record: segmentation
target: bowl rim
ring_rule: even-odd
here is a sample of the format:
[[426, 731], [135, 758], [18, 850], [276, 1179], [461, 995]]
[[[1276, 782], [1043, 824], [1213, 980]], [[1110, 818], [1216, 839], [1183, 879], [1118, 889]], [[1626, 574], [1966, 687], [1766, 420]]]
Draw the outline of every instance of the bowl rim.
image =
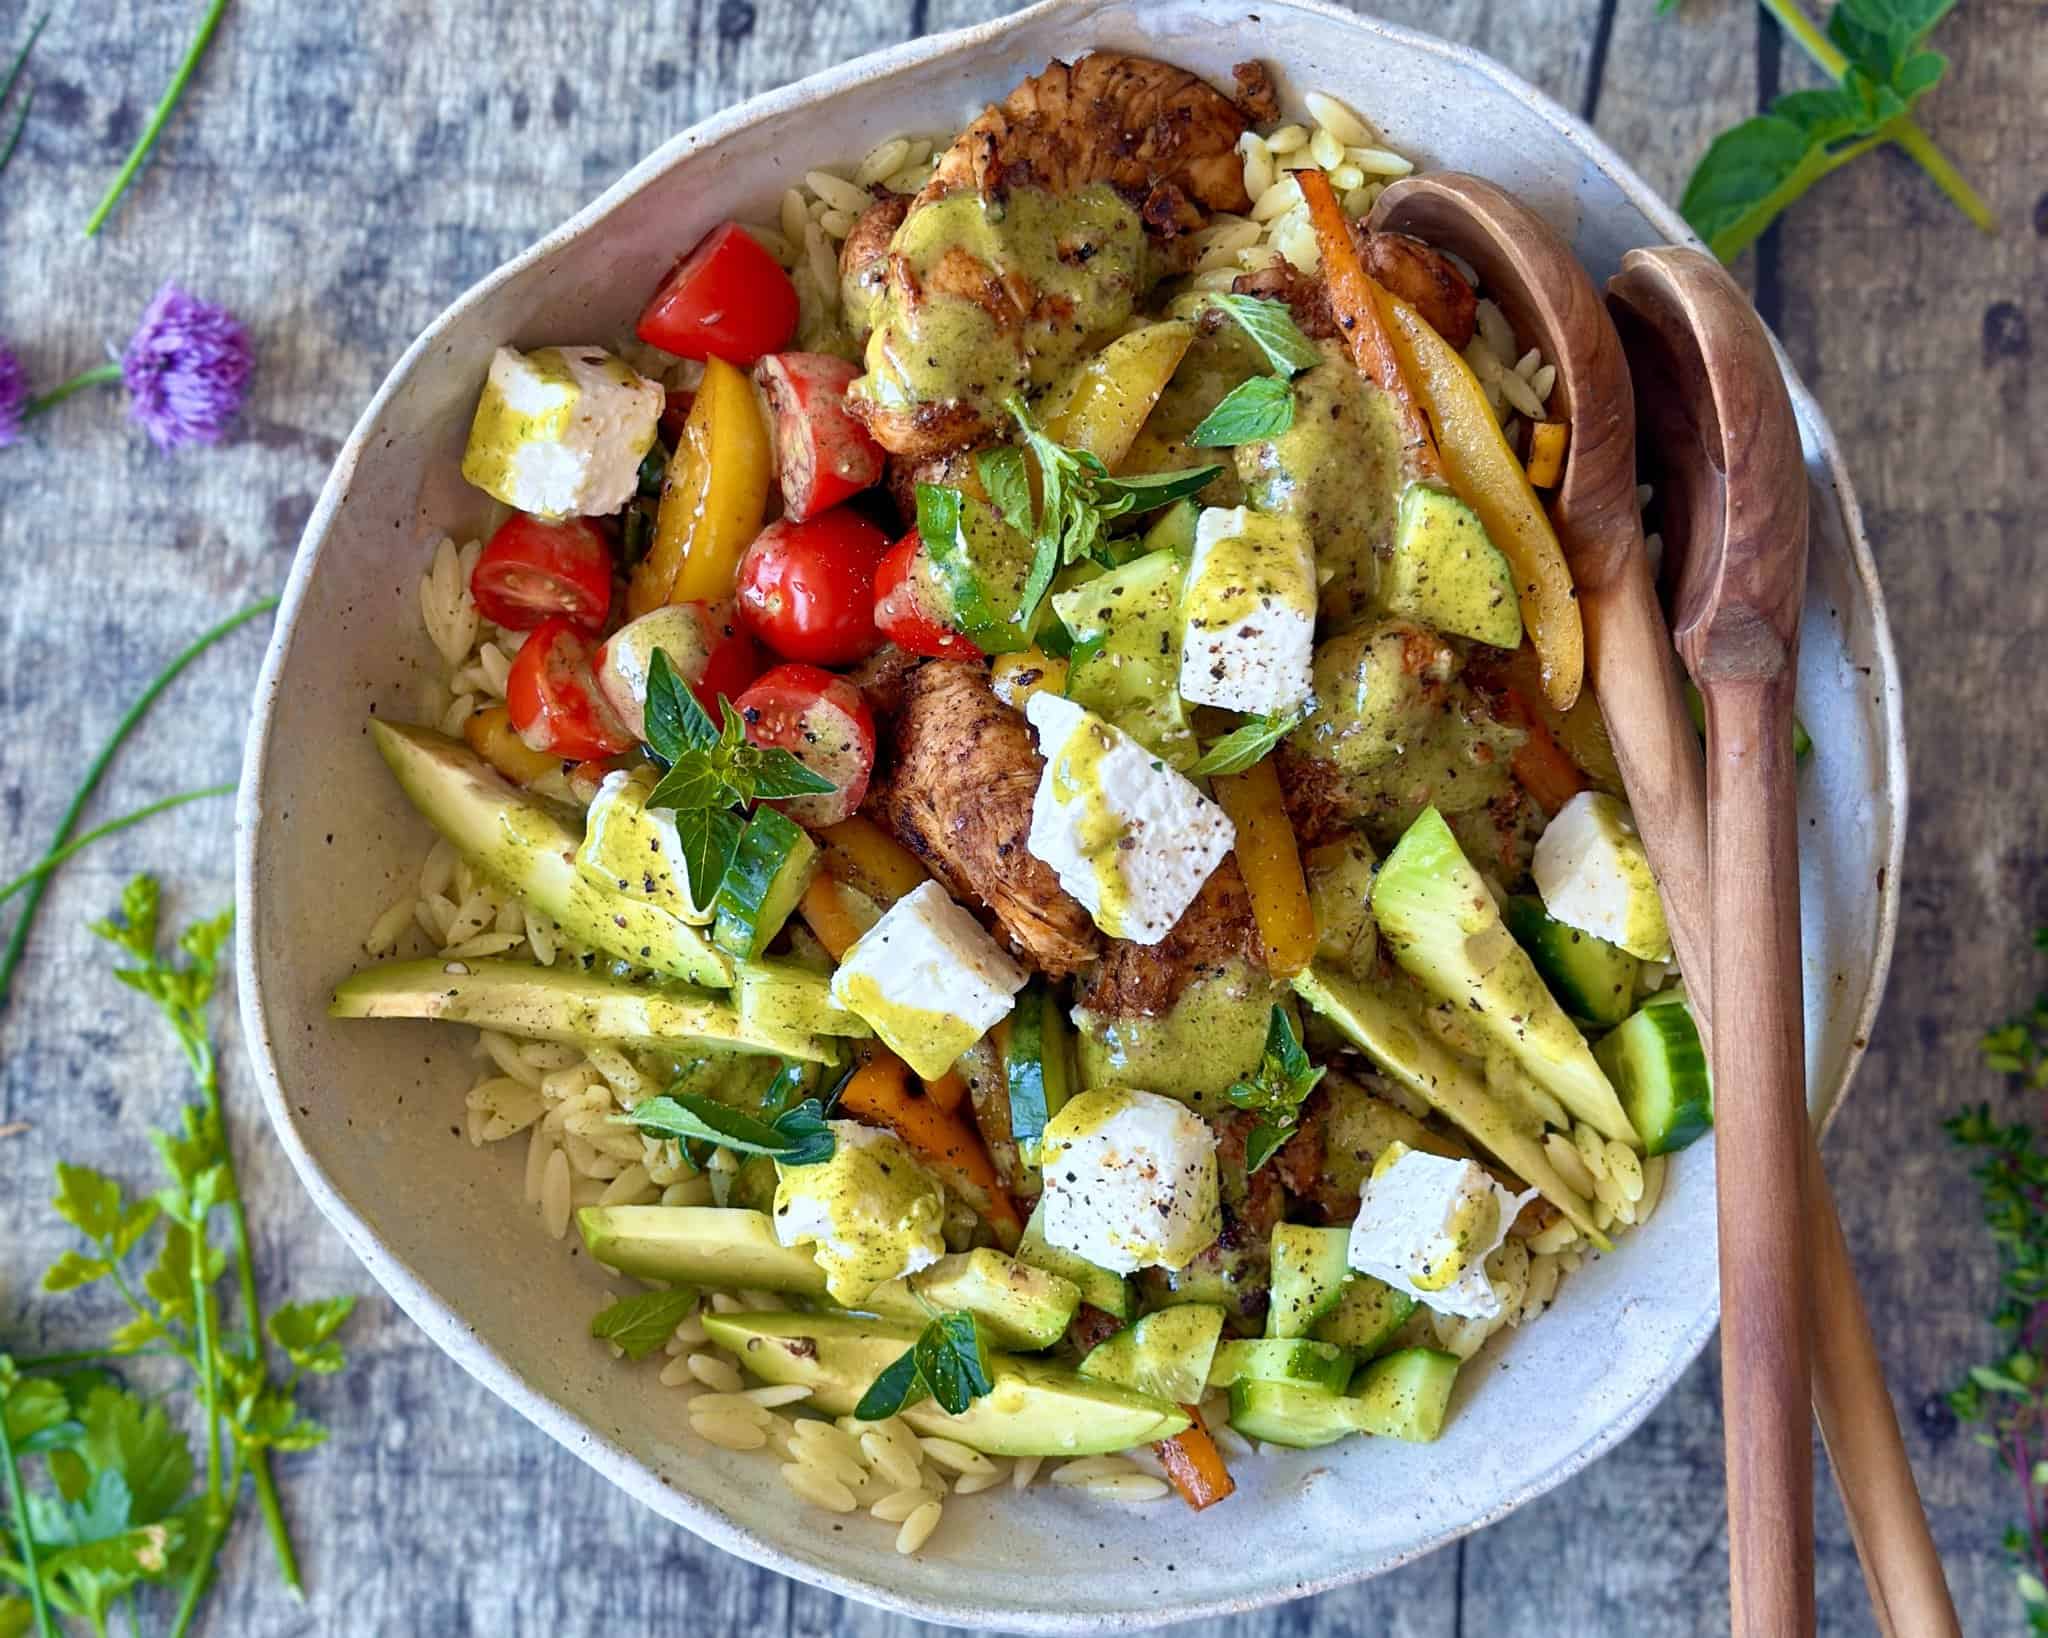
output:
[[[397, 359], [344, 443], [301, 535], [259, 676], [235, 810], [236, 976], [245, 1047], [271, 1127], [313, 1201], [382, 1288], [443, 1351], [505, 1403], [644, 1505], [728, 1553], [847, 1597], [923, 1620], [1037, 1633], [1098, 1632], [1112, 1625], [1141, 1627], [1241, 1613], [1381, 1575], [1503, 1518], [1591, 1464], [1635, 1430], [1697, 1357], [1718, 1324], [1717, 1299], [1674, 1351], [1665, 1378], [1573, 1450], [1469, 1518], [1401, 1551], [1290, 1584], [1116, 1614], [929, 1598], [870, 1577], [843, 1574], [797, 1556], [736, 1521], [713, 1502], [676, 1489], [591, 1424], [530, 1385], [401, 1259], [391, 1254], [301, 1140], [278, 1073], [269, 1008], [259, 985], [252, 914], [259, 832], [267, 810], [263, 776], [286, 651], [319, 558], [389, 405], [451, 325], [475, 305], [592, 228], [687, 155], [836, 94], [918, 65], [992, 44], [1051, 15], [1100, 12], [1105, 0], [1041, 0], [1011, 15], [882, 48], [723, 109], [668, 139], [575, 214], [455, 297]], [[1884, 598], [1854, 490], [1833, 430], [1774, 335], [1773, 343], [1802, 427], [1813, 435], [1840, 515], [1850, 563], [1871, 615], [1871, 642], [1885, 687], [1880, 707], [1885, 783], [1877, 797], [1889, 821], [1889, 839], [1870, 977], [1839, 1076], [1818, 1116], [1822, 1130], [1837, 1115], [1860, 1064], [1888, 981], [1898, 921], [1908, 793], [1901, 681]], [[1267, 0], [1478, 75], [1548, 124], [1671, 242], [1704, 248], [1682, 219], [1589, 125], [1519, 75], [1476, 48], [1320, 0]], [[1141, 14], [1152, 0], [1125, 0]]]

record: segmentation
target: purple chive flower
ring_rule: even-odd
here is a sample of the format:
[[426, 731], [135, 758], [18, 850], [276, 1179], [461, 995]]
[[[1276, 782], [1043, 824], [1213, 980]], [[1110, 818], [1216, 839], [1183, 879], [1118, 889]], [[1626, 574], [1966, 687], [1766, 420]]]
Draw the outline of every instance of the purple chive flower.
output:
[[244, 328], [227, 310], [197, 298], [167, 282], [147, 308], [121, 359], [121, 376], [131, 395], [130, 417], [142, 426], [160, 449], [169, 450], [191, 443], [217, 443], [241, 407], [253, 366], [253, 352]]
[[21, 436], [30, 390], [27, 374], [18, 357], [4, 344], [0, 344], [0, 449], [14, 444]]

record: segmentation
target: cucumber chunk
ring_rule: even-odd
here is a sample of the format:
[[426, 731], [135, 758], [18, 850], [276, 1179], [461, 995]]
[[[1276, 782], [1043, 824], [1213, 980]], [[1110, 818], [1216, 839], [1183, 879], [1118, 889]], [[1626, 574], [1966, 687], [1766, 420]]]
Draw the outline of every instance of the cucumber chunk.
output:
[[1338, 1305], [1345, 1283], [1353, 1277], [1348, 1264], [1348, 1229], [1284, 1223], [1275, 1226], [1271, 1238], [1271, 1291], [1265, 1331], [1273, 1338], [1308, 1337], [1319, 1319]]
[[1670, 1153], [1690, 1145], [1712, 1126], [1712, 1094], [1705, 1054], [1688, 1006], [1682, 1001], [1652, 1000], [1601, 1040], [1594, 1053], [1613, 1080], [1624, 1109], [1650, 1155]]
[[1415, 1298], [1365, 1274], [1353, 1274], [1343, 1287], [1335, 1304], [1316, 1320], [1309, 1335], [1321, 1341], [1338, 1344], [1367, 1359], [1386, 1346], [1399, 1331], [1417, 1305]]
[[1182, 1405], [1200, 1400], [1206, 1390], [1226, 1315], [1220, 1307], [1186, 1304], [1157, 1310], [1093, 1348], [1080, 1364], [1081, 1374]]
[[1546, 912], [1540, 899], [1528, 894], [1508, 899], [1502, 913], [1511, 933], [1530, 957], [1549, 989], [1573, 1016], [1598, 1025], [1615, 1026], [1628, 1015], [1641, 965], [1637, 957], [1607, 941], [1557, 921]]
[[1003, 1055], [1011, 1134], [1024, 1165], [1038, 1167], [1040, 1141], [1047, 1122], [1065, 1105], [1073, 1086], [1073, 1050], [1068, 1022], [1050, 985], [1037, 978], [1019, 996], [1007, 1024], [1008, 1038]]
[[1217, 1350], [1210, 1368], [1208, 1384], [1211, 1388], [1234, 1386], [1241, 1381], [1273, 1382], [1334, 1395], [1343, 1393], [1350, 1379], [1355, 1361], [1350, 1351], [1336, 1344], [1307, 1339], [1251, 1338], [1224, 1342]]
[[1177, 686], [1182, 635], [1181, 594], [1187, 559], [1178, 551], [1150, 551], [1101, 576], [1051, 596], [1051, 605], [1073, 639], [1066, 692], [1068, 697], [1124, 731], [1175, 768], [1189, 768], [1202, 754]]
[[1408, 1348], [1371, 1363], [1362, 1370], [1351, 1397], [1363, 1407], [1360, 1413], [1361, 1431], [1416, 1442], [1432, 1442], [1440, 1435], [1460, 1362], [1454, 1354], [1428, 1348]]
[[756, 807], [741, 836], [732, 858], [718, 886], [713, 942], [721, 949], [745, 962], [757, 959], [783, 927], [799, 901], [818, 865], [819, 849], [806, 831], [777, 809]]
[[1102, 1268], [1046, 1241], [1043, 1230], [1043, 1202], [1030, 1215], [1015, 1255], [1019, 1262], [1072, 1281], [1079, 1289], [1084, 1302], [1120, 1320], [1129, 1321], [1133, 1312], [1132, 1288], [1125, 1276]]

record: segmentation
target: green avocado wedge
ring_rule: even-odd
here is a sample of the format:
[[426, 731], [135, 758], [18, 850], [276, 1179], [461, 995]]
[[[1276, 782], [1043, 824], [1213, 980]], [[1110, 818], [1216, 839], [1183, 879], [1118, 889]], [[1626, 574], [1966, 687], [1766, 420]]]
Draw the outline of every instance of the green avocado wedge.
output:
[[[991, 1392], [973, 1401], [964, 1413], [952, 1416], [927, 1397], [898, 1413], [916, 1432], [952, 1439], [989, 1455], [1062, 1457], [1113, 1453], [1174, 1436], [1190, 1427], [1190, 1416], [1168, 1402], [1015, 1354], [990, 1354]], [[767, 1383], [797, 1383], [812, 1389], [807, 1405], [829, 1415], [849, 1415], [878, 1375], [913, 1345], [921, 1327], [844, 1315], [752, 1312], [704, 1317], [713, 1341], [735, 1353], [746, 1370]]]
[[372, 719], [369, 726], [377, 748], [409, 800], [473, 867], [555, 921], [569, 942], [596, 949], [633, 965], [691, 983], [721, 988], [733, 983], [733, 963], [701, 929], [644, 900], [615, 891], [584, 874], [574, 862], [585, 836], [575, 811], [537, 797], [509, 783], [464, 744], [434, 731]]

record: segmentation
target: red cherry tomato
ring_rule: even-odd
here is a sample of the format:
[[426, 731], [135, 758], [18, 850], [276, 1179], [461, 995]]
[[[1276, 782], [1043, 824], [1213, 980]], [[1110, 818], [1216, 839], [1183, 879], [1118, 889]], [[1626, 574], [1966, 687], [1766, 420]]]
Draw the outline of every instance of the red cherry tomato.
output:
[[714, 229], [677, 266], [643, 312], [635, 331], [643, 341], [676, 355], [699, 360], [714, 356], [744, 368], [788, 344], [798, 324], [798, 296], [788, 275], [764, 248], [735, 223], [727, 222]]
[[547, 755], [580, 761], [603, 759], [631, 748], [635, 739], [601, 698], [594, 677], [592, 644], [566, 619], [553, 618], [536, 627], [519, 651], [508, 676], [506, 702], [512, 724], [529, 748]]
[[914, 531], [892, 546], [879, 563], [875, 576], [874, 624], [885, 637], [912, 653], [933, 658], [970, 659], [981, 658], [981, 651], [966, 637], [950, 627], [939, 612], [937, 598], [928, 575], [929, 564], [919, 535]]
[[866, 793], [876, 754], [876, 724], [868, 705], [850, 681], [812, 665], [789, 664], [776, 667], [759, 678], [735, 701], [750, 740], [759, 745], [786, 750], [813, 771], [835, 782], [834, 793], [794, 798], [772, 804], [808, 827], [832, 825], [856, 812]]
[[786, 517], [799, 522], [818, 514], [880, 481], [886, 460], [883, 449], [846, 407], [846, 390], [862, 373], [860, 367], [834, 355], [791, 352], [765, 356], [754, 367], [754, 378], [766, 398], [771, 416], [777, 475]]
[[871, 655], [885, 640], [875, 625], [875, 574], [888, 545], [882, 529], [848, 508], [835, 508], [799, 524], [783, 519], [763, 530], [749, 545], [739, 564], [736, 595], [741, 620], [781, 657], [821, 665], [847, 665]]
[[552, 618], [561, 616], [587, 632], [601, 630], [608, 616], [613, 580], [612, 554], [606, 536], [586, 518], [572, 518], [557, 523], [517, 513], [498, 528], [480, 556], [470, 578], [471, 592], [482, 615], [505, 628], [529, 630]]

